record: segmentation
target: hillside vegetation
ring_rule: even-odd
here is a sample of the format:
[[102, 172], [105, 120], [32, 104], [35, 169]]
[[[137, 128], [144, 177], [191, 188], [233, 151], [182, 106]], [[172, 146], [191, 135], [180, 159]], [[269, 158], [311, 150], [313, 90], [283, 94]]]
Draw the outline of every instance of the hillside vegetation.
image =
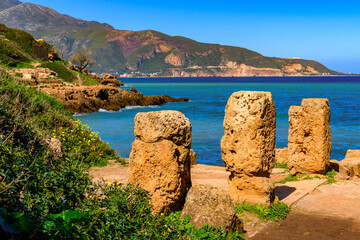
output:
[[[161, 239], [241, 239], [242, 235], [238, 233], [227, 233], [222, 229], [217, 229], [207, 226], [197, 230], [189, 223], [189, 219], [179, 219], [180, 214], [174, 214], [168, 217], [151, 214], [152, 209], [149, 195], [143, 190], [131, 185], [123, 186], [121, 182], [93, 184], [89, 176], [86, 172], [89, 167], [106, 165], [110, 159], [121, 161], [112, 149], [87, 127], [76, 121], [59, 101], [25, 85], [9, 76], [2, 69], [0, 77], [0, 235], [5, 239]], [[60, 141], [64, 152], [63, 157], [53, 150], [50, 139], [56, 139]]]
[[[141, 31], [131, 31], [117, 30], [107, 24], [103, 24], [93, 21], [86, 21], [61, 14], [50, 8], [30, 3], [23, 3], [0, 11], [0, 21], [11, 27], [25, 30], [38, 38], [42, 38], [54, 45], [64, 53], [64, 57], [68, 58], [72, 52], [84, 45], [92, 49], [94, 59], [96, 63], [91, 69], [96, 72], [127, 73], [133, 72], [146, 73], [155, 73], [166, 76], [170, 75], [174, 71], [188, 73], [201, 72], [198, 74], [223, 76], [240, 75], [264, 75], [268, 74], [285, 75], [309, 75], [338, 74], [317, 62], [299, 59], [285, 59], [265, 57], [258, 53], [244, 48], [202, 43], [181, 36], [170, 36], [153, 30]], [[237, 73], [228, 70], [239, 69], [241, 64], [258, 68], [271, 68], [279, 71], [271, 72], [258, 72]], [[293, 70], [286, 69], [287, 65], [291, 67], [295, 63], [303, 65]]]

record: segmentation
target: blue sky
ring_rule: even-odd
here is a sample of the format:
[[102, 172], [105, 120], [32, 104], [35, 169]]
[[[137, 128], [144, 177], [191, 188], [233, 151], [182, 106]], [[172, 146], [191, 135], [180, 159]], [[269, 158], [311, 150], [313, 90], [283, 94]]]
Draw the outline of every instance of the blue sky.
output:
[[298, 57], [319, 61], [331, 69], [343, 72], [349, 72], [360, 73], [360, 1], [314, 1], [264, 1], [260, 0], [234, 1], [225, 0], [221, 1], [203, 1], [197, 0], [169, 1], [159, 0], [155, 1], [137, 0], [105, 0], [101, 1], [89, 0], [70, 1], [66, 0], [59, 1], [51, 0], [35, 0], [30, 2], [39, 4], [53, 8], [61, 13], [87, 20], [94, 20], [108, 23], [118, 29], [129, 30], [140, 30], [153, 29], [171, 35], [185, 36], [201, 42], [214, 43], [244, 47], [258, 52], [265, 56], [288, 57]]

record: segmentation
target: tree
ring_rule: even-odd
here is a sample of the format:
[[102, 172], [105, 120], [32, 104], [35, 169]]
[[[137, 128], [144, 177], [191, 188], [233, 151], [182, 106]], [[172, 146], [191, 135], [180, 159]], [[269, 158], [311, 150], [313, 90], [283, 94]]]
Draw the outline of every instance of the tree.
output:
[[94, 61], [91, 56], [92, 53], [90, 49], [84, 46], [82, 47], [77, 49], [74, 54], [73, 53], [69, 59], [72, 62], [77, 63], [80, 69], [80, 71], [82, 71], [87, 67], [89, 66], [90, 67], [93, 65]]

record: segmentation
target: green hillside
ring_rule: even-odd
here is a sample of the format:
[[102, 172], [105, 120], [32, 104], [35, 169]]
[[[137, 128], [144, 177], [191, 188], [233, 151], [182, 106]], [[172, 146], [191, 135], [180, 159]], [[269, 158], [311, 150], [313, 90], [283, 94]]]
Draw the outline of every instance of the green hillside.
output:
[[25, 32], [20, 30], [7, 28], [4, 24], [0, 24], [0, 64], [11, 67], [15, 67], [18, 65], [23, 64], [30, 63], [35, 60], [43, 61], [47, 61], [48, 57], [48, 54], [53, 52], [53, 46], [42, 41], [36, 41], [33, 36]]

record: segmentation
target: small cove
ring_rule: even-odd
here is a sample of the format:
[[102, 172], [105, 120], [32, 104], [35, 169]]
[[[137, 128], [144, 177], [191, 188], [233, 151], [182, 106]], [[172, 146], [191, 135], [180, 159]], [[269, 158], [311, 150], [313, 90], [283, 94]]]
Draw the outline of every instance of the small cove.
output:
[[145, 95], [161, 95], [165, 94], [174, 97], [188, 97], [190, 102], [168, 103], [160, 106], [140, 107], [129, 107], [116, 112], [100, 111], [95, 113], [75, 115], [79, 120], [90, 126], [93, 131], [98, 132], [102, 139], [107, 142], [123, 157], [128, 157], [131, 150], [131, 144], [134, 140], [134, 124], [133, 120], [136, 113], [143, 112], [165, 110], [177, 110], [185, 114], [190, 120], [193, 126], [192, 137], [192, 147], [197, 155], [197, 162], [203, 164], [223, 166], [220, 150], [220, 141], [223, 134], [223, 126], [224, 110], [228, 99], [232, 93], [240, 90], [257, 91], [270, 91], [273, 96], [277, 112], [277, 148], [287, 147], [288, 117], [288, 110], [291, 105], [300, 105], [303, 98], [328, 98], [330, 102], [331, 114], [332, 149], [331, 158], [339, 160], [343, 159], [347, 149], [360, 149], [360, 77], [354, 76], [340, 76], [338, 77], [259, 77], [237, 78], [133, 78], [120, 79], [126, 84], [125, 89], [133, 86]]

